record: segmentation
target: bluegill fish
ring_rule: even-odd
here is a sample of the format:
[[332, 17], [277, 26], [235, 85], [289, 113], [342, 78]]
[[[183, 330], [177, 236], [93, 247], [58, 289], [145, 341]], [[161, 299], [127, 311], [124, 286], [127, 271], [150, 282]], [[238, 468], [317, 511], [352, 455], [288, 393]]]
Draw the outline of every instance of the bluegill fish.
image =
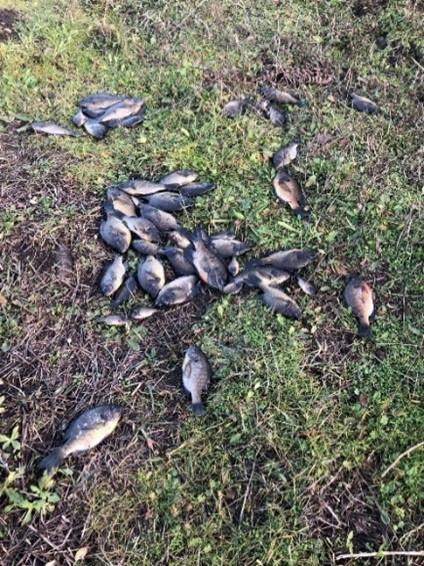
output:
[[195, 416], [202, 416], [206, 412], [202, 400], [202, 394], [207, 391], [211, 378], [212, 371], [208, 359], [199, 347], [192, 345], [187, 350], [183, 361], [182, 376], [183, 385], [186, 392], [191, 395], [192, 405], [192, 409]]
[[125, 275], [126, 269], [123, 259], [122, 255], [117, 255], [112, 262], [110, 262], [105, 270], [100, 282], [100, 286], [102, 293], [106, 296], [110, 296], [117, 291], [122, 284]]
[[178, 277], [164, 286], [159, 293], [155, 301], [155, 306], [161, 307], [168, 306], [173, 306], [181, 304], [191, 300], [199, 293], [199, 287], [198, 278], [193, 275]]
[[144, 289], [152, 298], [156, 298], [159, 292], [165, 284], [165, 274], [163, 265], [159, 260], [152, 256], [147, 256], [144, 260], [140, 260], [137, 270], [137, 275], [138, 281], [142, 289]]
[[369, 338], [371, 334], [370, 327], [370, 321], [374, 313], [374, 308], [373, 291], [369, 284], [357, 275], [353, 275], [349, 278], [343, 294], [344, 298], [347, 305], [352, 309], [352, 313], [355, 315], [359, 322], [358, 333], [361, 337]]

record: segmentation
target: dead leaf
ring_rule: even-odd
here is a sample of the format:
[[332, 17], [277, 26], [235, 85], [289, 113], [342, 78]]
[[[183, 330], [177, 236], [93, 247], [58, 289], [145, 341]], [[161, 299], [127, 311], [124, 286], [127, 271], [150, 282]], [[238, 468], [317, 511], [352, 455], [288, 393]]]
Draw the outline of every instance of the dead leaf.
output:
[[359, 402], [362, 407], [367, 407], [368, 405], [368, 401], [364, 393], [362, 392], [360, 392], [359, 397]]
[[334, 136], [327, 132], [321, 132], [323, 133], [319, 133], [314, 137], [313, 142], [319, 145], [324, 145], [328, 143], [334, 139]]
[[7, 300], [4, 295], [0, 292], [0, 307], [4, 307], [7, 303]]
[[87, 554], [89, 549], [88, 546], [83, 547], [79, 548], [75, 554], [75, 561], [83, 561], [85, 558]]

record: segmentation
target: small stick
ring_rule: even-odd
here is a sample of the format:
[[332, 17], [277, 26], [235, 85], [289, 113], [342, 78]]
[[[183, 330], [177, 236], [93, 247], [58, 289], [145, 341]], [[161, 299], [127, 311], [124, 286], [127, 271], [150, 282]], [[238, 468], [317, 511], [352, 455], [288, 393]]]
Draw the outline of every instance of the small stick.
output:
[[379, 559], [381, 558], [393, 556], [415, 556], [424, 557], [424, 551], [381, 551], [379, 552], [360, 553], [354, 554], [350, 554], [340, 555], [336, 557], [336, 560], [348, 559], [353, 558], [370, 558], [374, 557]]
[[384, 478], [388, 473], [391, 470], [395, 467], [402, 458], [408, 455], [415, 450], [423, 446], [424, 446], [424, 441], [421, 442], [411, 447], [400, 455], [382, 474], [381, 477]]

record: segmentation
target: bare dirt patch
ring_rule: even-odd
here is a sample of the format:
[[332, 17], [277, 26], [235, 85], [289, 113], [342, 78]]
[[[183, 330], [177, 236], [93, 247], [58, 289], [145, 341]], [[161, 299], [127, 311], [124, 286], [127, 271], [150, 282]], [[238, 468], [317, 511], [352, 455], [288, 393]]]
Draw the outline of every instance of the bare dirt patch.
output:
[[0, 42], [4, 42], [17, 37], [17, 33], [15, 31], [15, 27], [20, 18], [18, 13], [11, 9], [0, 9]]

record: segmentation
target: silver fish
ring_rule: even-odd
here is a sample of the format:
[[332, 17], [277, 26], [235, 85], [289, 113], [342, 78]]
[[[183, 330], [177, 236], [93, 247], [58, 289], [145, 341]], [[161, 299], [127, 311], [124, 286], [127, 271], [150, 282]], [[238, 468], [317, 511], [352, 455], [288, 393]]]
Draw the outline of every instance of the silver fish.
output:
[[166, 256], [173, 269], [177, 275], [191, 275], [196, 274], [196, 271], [192, 264], [186, 259], [184, 252], [182, 249], [175, 247], [167, 247], [162, 250], [161, 253]]
[[72, 118], [72, 121], [75, 126], [79, 128], [85, 123], [88, 118], [87, 117], [83, 112], [80, 108]]
[[110, 314], [97, 318], [98, 322], [105, 324], [109, 326], [126, 326], [128, 323], [128, 319], [125, 315], [121, 314]]
[[260, 91], [262, 96], [268, 100], [268, 101], [273, 102], [280, 104], [292, 104], [296, 105], [300, 103], [300, 100], [288, 92], [281, 91], [273, 87], [264, 87]]
[[124, 182], [118, 187], [124, 191], [128, 194], [134, 196], [147, 196], [155, 194], [162, 191], [166, 191], [166, 186], [162, 183], [158, 183], [142, 179], [131, 179]]
[[224, 286], [222, 290], [224, 294], [236, 294], [240, 292], [243, 288], [243, 281], [234, 279], [228, 283]]
[[195, 416], [201, 416], [205, 414], [205, 409], [202, 400], [202, 394], [207, 391], [210, 383], [212, 373], [210, 364], [207, 358], [200, 348], [195, 345], [191, 345], [187, 350], [184, 358], [182, 370], [182, 380], [184, 389], [191, 397], [192, 405], [192, 409]]
[[39, 133], [50, 135], [63, 136], [68, 136], [77, 137], [79, 134], [67, 128], [61, 126], [52, 122], [32, 122], [31, 126], [34, 132]]
[[215, 189], [215, 184], [208, 182], [196, 182], [198, 183], [192, 182], [194, 183], [187, 184], [178, 188], [178, 191], [181, 195], [189, 197], [193, 197], [205, 194]]
[[295, 160], [297, 156], [297, 149], [300, 144], [294, 142], [282, 147], [272, 155], [272, 163], [275, 169], [279, 169], [285, 167]]
[[169, 187], [169, 186], [176, 187], [180, 187], [192, 183], [197, 179], [198, 175], [195, 171], [184, 169], [182, 170], [178, 170], [170, 173], [161, 178], [159, 182]]
[[214, 289], [222, 290], [227, 281], [228, 276], [226, 267], [221, 259], [209, 246], [203, 235], [201, 228], [197, 226], [192, 238], [192, 246], [184, 250], [187, 258], [195, 268], [201, 280]]
[[151, 222], [145, 218], [139, 217], [124, 217], [122, 220], [131, 232], [140, 238], [146, 240], [157, 243], [161, 241], [161, 236], [156, 226]]
[[287, 116], [283, 113], [277, 109], [271, 106], [269, 108], [268, 115], [271, 122], [274, 126], [281, 127], [285, 126], [287, 122]]
[[301, 316], [301, 310], [294, 300], [289, 297], [286, 293], [274, 287], [269, 286], [264, 288], [264, 292], [261, 296], [263, 303], [271, 307], [272, 311], [282, 314], [288, 318], [295, 319], [299, 319]]
[[144, 289], [152, 298], [156, 298], [159, 292], [165, 284], [165, 274], [163, 265], [159, 260], [152, 256], [147, 256], [144, 260], [140, 260], [137, 270], [137, 275], [138, 281], [142, 289]]
[[307, 249], [291, 249], [285, 250], [278, 251], [260, 259], [255, 263], [258, 265], [271, 265], [282, 270], [292, 272], [307, 266], [316, 258], [316, 254], [314, 251]]
[[275, 287], [282, 284], [290, 279], [290, 274], [288, 271], [282, 270], [272, 266], [260, 266], [255, 268], [250, 268], [245, 271], [244, 284], [249, 287], [259, 288], [262, 289], [270, 286]]
[[190, 197], [184, 196], [178, 193], [166, 191], [167, 192], [162, 192], [151, 195], [146, 198], [150, 206], [154, 207], [167, 212], [174, 212], [182, 210], [193, 205], [193, 201]]
[[107, 219], [102, 221], [100, 225], [100, 235], [105, 243], [120, 253], [125, 253], [128, 249], [131, 243], [131, 235], [130, 231], [124, 223], [118, 218], [113, 215], [108, 214]]
[[97, 139], [103, 139], [107, 132], [107, 127], [104, 125], [93, 119], [88, 119], [84, 122], [83, 126], [86, 132], [93, 137]]
[[107, 126], [112, 129], [119, 127], [126, 127], [131, 128], [136, 126], [144, 121], [144, 114], [138, 113], [139, 114], [127, 116], [126, 118], [111, 120], [107, 122]]
[[316, 289], [311, 283], [304, 279], [300, 277], [297, 277], [297, 282], [299, 286], [306, 295], [312, 296], [316, 295]]
[[367, 98], [361, 96], [351, 92], [351, 104], [354, 109], [360, 112], [364, 112], [370, 114], [374, 114], [378, 112], [378, 106], [374, 102]]
[[230, 262], [229, 262], [227, 267], [228, 271], [232, 277], [235, 277], [240, 271], [240, 265], [236, 257], [233, 257]]
[[144, 305], [137, 305], [139, 306], [134, 307], [131, 312], [130, 314], [130, 318], [134, 321], [138, 322], [146, 319], [160, 311], [158, 311], [158, 309], [142, 306]]
[[162, 231], [166, 231], [177, 230], [179, 227], [178, 221], [176, 219], [173, 215], [167, 212], [161, 210], [149, 205], [140, 204], [139, 209], [140, 215], [145, 218], [146, 218], [156, 225], [157, 228]]
[[159, 293], [155, 301], [155, 306], [161, 307], [178, 305], [193, 299], [199, 292], [199, 285], [197, 277], [193, 275], [188, 275], [177, 278], [164, 286]]
[[132, 246], [134, 250], [143, 255], [150, 255], [154, 256], [159, 254], [162, 251], [158, 244], [141, 239], [141, 240], [132, 240]]
[[233, 100], [225, 104], [222, 111], [224, 116], [228, 118], [233, 118], [243, 113], [246, 108], [247, 104], [247, 100], [244, 98], [242, 98], [237, 100]]
[[114, 95], [107, 93], [98, 93], [93, 95], [87, 96], [82, 99], [79, 104], [84, 113], [88, 116], [92, 118], [96, 118], [102, 114], [110, 107], [118, 102], [122, 102], [123, 98], [122, 96]]
[[98, 119], [101, 123], [107, 125], [114, 122], [118, 120], [122, 120], [128, 117], [139, 113], [142, 108], [143, 108], [144, 102], [143, 100], [131, 98], [127, 98], [123, 100], [116, 103], [108, 108]]
[[60, 446], [54, 449], [40, 462], [39, 469], [44, 470], [50, 473], [61, 465], [65, 458], [72, 454], [80, 453], [95, 447], [113, 432], [117, 425], [122, 415], [122, 409], [115, 405], [101, 405], [85, 411], [71, 422], [68, 426], [64, 434], [64, 443]]
[[178, 228], [168, 233], [169, 238], [178, 248], [184, 249], [192, 245], [190, 239], [191, 235], [189, 231], [183, 228]]
[[126, 267], [124, 263], [122, 255], [117, 255], [112, 262], [110, 262], [104, 271], [103, 275], [100, 282], [100, 288], [102, 292], [105, 296], [110, 296], [117, 291], [123, 282], [126, 271]]
[[245, 253], [250, 250], [250, 246], [245, 243], [241, 241], [236, 239], [235, 235], [231, 233], [222, 232], [217, 234], [213, 234], [210, 238], [210, 244], [213, 249], [219, 256], [223, 258], [227, 258], [235, 256], [239, 256]]
[[308, 217], [308, 211], [305, 210], [305, 199], [300, 187], [296, 180], [291, 177], [283, 170], [279, 169], [274, 177], [273, 184], [276, 195], [281, 201], [288, 205], [293, 212], [303, 218]]
[[112, 308], [115, 309], [120, 305], [125, 302], [134, 297], [137, 291], [138, 287], [137, 279], [132, 275], [125, 280], [120, 288], [117, 292], [115, 297], [112, 303]]
[[107, 192], [107, 199], [104, 205], [104, 209], [106, 213], [115, 214], [113, 213], [119, 212], [126, 216], [131, 217], [136, 217], [137, 213], [136, 206], [132, 200], [126, 193], [114, 187], [110, 187]]
[[343, 294], [344, 300], [351, 309], [353, 313], [359, 321], [358, 334], [363, 337], [368, 338], [371, 336], [370, 323], [374, 313], [374, 306], [373, 291], [371, 287], [367, 282], [363, 280], [357, 275], [353, 275], [349, 278]]

